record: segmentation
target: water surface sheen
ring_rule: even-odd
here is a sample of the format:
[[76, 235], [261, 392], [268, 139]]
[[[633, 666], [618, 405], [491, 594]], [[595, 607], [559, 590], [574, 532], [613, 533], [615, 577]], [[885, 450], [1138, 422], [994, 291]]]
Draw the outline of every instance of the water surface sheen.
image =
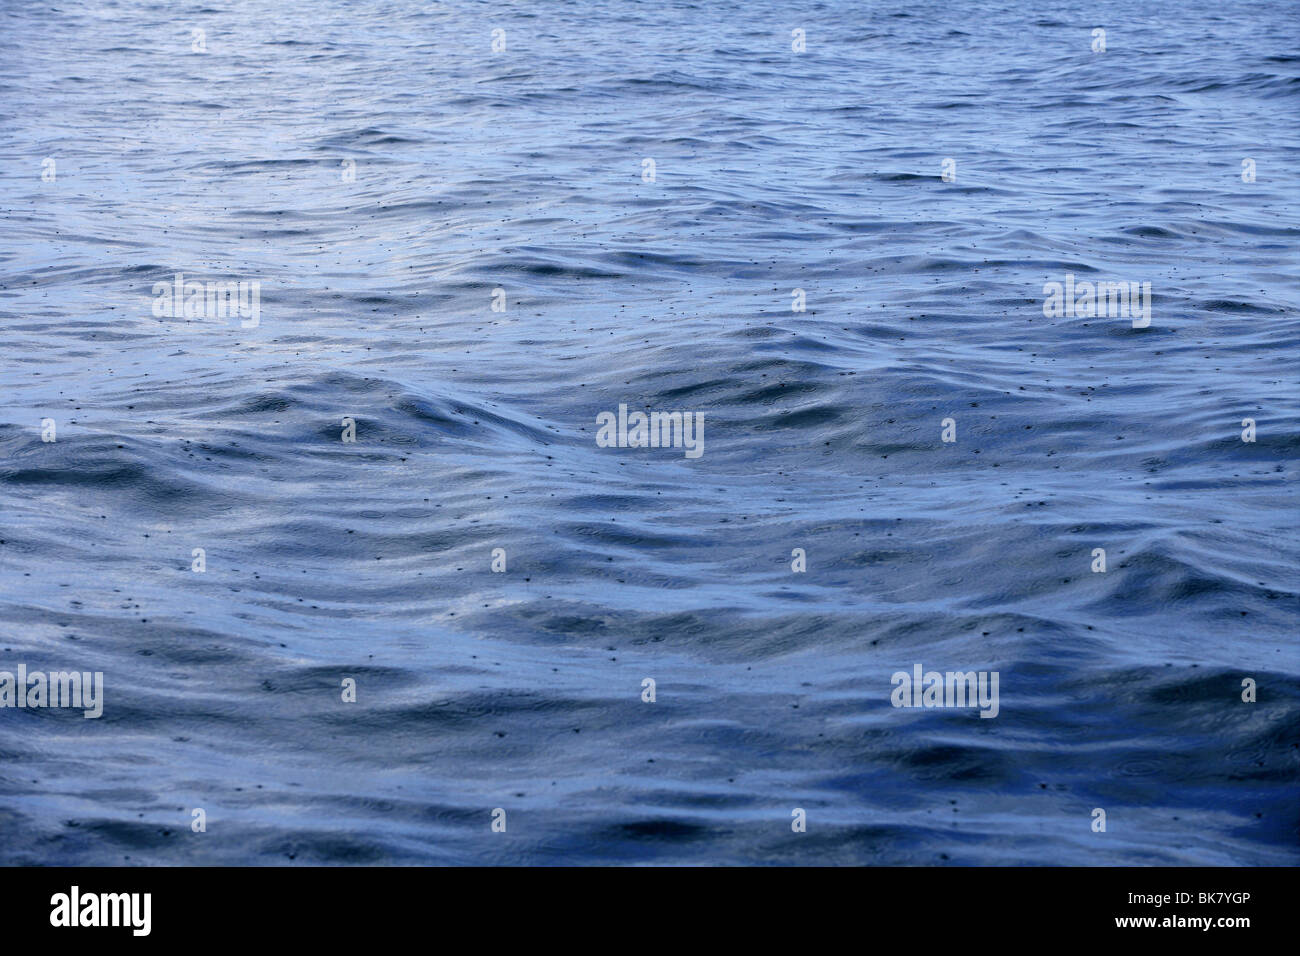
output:
[[[305, 2], [163, 3], [5, 3], [0, 17], [0, 666], [103, 671], [104, 717], [65, 710], [0, 709], [0, 863], [1294, 864], [1298, 862], [1297, 521], [1300, 16], [1294, 3], [976, 2]], [[154, 317], [152, 286], [175, 275], [261, 282], [260, 325]], [[618, 406], [703, 412], [705, 453], [597, 447], [595, 418]], [[891, 674], [928, 669], [998, 671], [1001, 713], [891, 707]], [[1043, 284], [1075, 278], [1152, 283], [1152, 322], [1043, 315]], [[492, 808], [507, 810], [507, 833], [490, 831]], [[1241, 702], [1244, 677], [1258, 681], [1258, 703]]]

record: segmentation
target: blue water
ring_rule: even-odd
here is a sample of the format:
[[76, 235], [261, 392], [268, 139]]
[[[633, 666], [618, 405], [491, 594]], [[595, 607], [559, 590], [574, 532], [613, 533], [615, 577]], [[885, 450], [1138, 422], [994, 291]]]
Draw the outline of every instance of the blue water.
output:
[[[0, 31], [0, 667], [103, 672], [104, 716], [67, 709], [0, 709], [0, 863], [1294, 864], [1300, 861], [1300, 583], [1295, 484], [1300, 438], [1300, 110], [1300, 10], [1295, 3], [725, 2], [154, 2], [3, 4]], [[154, 288], [174, 277], [260, 282], [259, 324], [154, 315]], [[892, 707], [891, 675], [915, 667], [1000, 674], [1000, 710]], [[704, 414], [704, 452], [598, 446], [596, 416], [619, 407]], [[1151, 319], [1044, 315], [1045, 283], [1075, 280], [1151, 283]]]

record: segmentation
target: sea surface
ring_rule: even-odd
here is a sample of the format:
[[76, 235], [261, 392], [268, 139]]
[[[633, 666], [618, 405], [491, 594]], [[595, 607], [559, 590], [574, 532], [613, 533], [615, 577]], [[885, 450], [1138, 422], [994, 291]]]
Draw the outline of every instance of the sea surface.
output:
[[[1300, 501], [1300, 6], [1290, 0], [1187, 2], [464, 2], [28, 2], [5, 0], [0, 18], [0, 670], [103, 672], [103, 716], [68, 708], [0, 708], [0, 864], [1227, 864], [1300, 864]], [[703, 452], [599, 445], [596, 418], [619, 408], [704, 415]], [[894, 673], [996, 671], [1000, 709], [893, 707]], [[1071, 280], [1151, 283], [1150, 321], [1044, 313], [1045, 284]], [[258, 320], [156, 314], [176, 274], [202, 282], [258, 282]]]

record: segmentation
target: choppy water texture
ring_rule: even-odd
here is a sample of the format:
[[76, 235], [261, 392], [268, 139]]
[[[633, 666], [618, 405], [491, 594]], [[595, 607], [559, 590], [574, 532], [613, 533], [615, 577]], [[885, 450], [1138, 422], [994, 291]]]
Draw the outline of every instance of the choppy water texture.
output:
[[[620, 3], [146, 3], [6, 4], [0, 14], [0, 355], [0, 666], [103, 671], [106, 713], [0, 709], [0, 861], [11, 863], [466, 863], [1277, 864], [1298, 862], [1297, 538], [1300, 14], [1293, 3]], [[261, 325], [154, 317], [152, 284], [186, 277], [261, 281]], [[596, 447], [596, 414], [619, 406], [705, 413], [705, 454]], [[1001, 714], [892, 708], [890, 676], [924, 669], [999, 671]], [[1152, 282], [1152, 321], [1043, 317], [1043, 285], [1065, 278]], [[1258, 703], [1241, 702], [1244, 677], [1258, 681]]]

